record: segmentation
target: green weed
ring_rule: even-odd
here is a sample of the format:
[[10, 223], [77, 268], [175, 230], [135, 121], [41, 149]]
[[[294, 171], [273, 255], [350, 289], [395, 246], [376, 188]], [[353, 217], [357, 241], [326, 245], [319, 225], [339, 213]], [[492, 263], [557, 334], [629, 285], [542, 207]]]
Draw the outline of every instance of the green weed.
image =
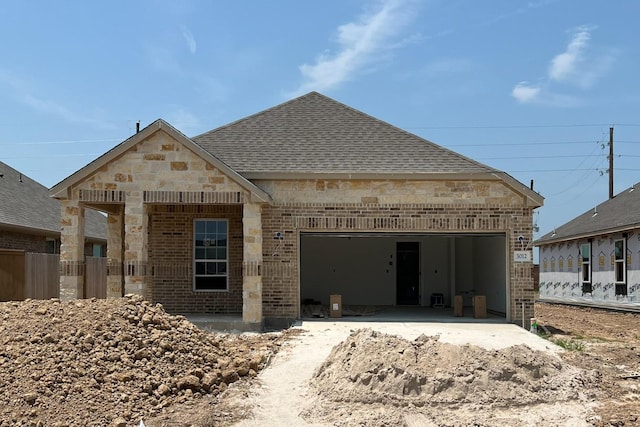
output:
[[549, 337], [548, 340], [561, 347], [569, 351], [584, 351], [586, 345], [582, 341], [575, 339], [569, 339], [557, 338]]

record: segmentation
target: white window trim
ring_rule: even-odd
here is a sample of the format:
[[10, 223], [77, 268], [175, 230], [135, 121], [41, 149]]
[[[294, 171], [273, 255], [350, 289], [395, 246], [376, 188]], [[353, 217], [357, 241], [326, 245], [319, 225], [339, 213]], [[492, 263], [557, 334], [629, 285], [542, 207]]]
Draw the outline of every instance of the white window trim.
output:
[[[229, 292], [229, 220], [226, 218], [196, 218], [193, 220], [192, 241], [192, 266], [193, 270], [192, 281], [192, 290], [195, 292], [216, 293], [225, 292]], [[211, 221], [226, 222], [226, 231], [227, 249], [226, 253], [227, 255], [225, 260], [218, 260], [218, 262], [222, 261], [226, 262], [226, 275], [196, 275], [196, 261], [197, 261], [195, 252], [196, 246], [196, 224], [199, 222], [204, 222], [206, 221]], [[196, 289], [196, 277], [225, 277], [225, 289]]]
[[[592, 249], [591, 242], [580, 244], [580, 251], [581, 273], [580, 271], [581, 277], [581, 283], [585, 283], [592, 284], [592, 261], [591, 263], [592, 257]], [[583, 255], [582, 256], [583, 247], [589, 245], [589, 257], [587, 261], [585, 261]], [[588, 280], [584, 280], [584, 268], [588, 268]]]
[[[615, 283], [620, 285], [621, 284], [627, 284], [627, 255], [626, 251], [627, 251], [626, 239], [622, 238], [623, 239], [616, 239], [614, 242], [614, 275]], [[617, 242], [623, 242], [622, 253], [622, 258], [623, 259], [619, 260], [615, 258], [615, 246]], [[622, 282], [617, 280], [617, 268], [619, 263], [622, 264], [623, 278]]]

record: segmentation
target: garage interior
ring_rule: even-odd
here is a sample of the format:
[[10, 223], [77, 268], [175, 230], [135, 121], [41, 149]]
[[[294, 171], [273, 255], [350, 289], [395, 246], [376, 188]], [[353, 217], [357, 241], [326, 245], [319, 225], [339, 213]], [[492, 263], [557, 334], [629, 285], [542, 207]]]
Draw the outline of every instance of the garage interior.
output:
[[340, 295], [343, 307], [364, 306], [378, 309], [391, 308], [440, 308], [453, 306], [454, 296], [462, 295], [464, 307], [471, 307], [474, 295], [486, 296], [486, 310], [493, 315], [505, 317], [507, 310], [508, 289], [507, 276], [507, 247], [505, 234], [403, 234], [381, 233], [300, 233], [300, 286], [301, 304], [318, 303], [328, 307], [330, 295]]

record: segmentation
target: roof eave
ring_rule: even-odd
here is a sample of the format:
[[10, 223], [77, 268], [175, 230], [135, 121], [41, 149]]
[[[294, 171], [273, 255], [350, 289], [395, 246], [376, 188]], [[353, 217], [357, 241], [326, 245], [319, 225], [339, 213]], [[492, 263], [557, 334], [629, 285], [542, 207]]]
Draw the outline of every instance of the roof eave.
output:
[[599, 236], [620, 233], [640, 229], [640, 223], [633, 224], [592, 231], [563, 236], [560, 236], [547, 239], [540, 239], [533, 242], [533, 245], [538, 247], [546, 245], [569, 241], [589, 238], [593, 238]]

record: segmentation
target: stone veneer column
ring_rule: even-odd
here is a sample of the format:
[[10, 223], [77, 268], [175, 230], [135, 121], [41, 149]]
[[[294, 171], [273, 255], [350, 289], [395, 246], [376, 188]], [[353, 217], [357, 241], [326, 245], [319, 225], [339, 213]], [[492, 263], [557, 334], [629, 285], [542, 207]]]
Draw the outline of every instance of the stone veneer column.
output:
[[124, 294], [135, 294], [146, 297], [147, 279], [148, 246], [147, 237], [147, 230], [148, 218], [143, 200], [143, 195], [142, 191], [132, 191], [127, 193], [125, 202], [124, 217], [125, 234], [124, 239]]
[[247, 323], [258, 324], [262, 324], [262, 278], [261, 274], [262, 264], [262, 230], [261, 205], [254, 203], [245, 203], [243, 207], [243, 308], [243, 322]]
[[117, 213], [109, 213], [107, 220], [108, 232], [107, 241], [107, 298], [117, 298], [123, 296], [123, 241], [122, 237], [123, 233], [123, 207], [118, 205]]
[[60, 299], [65, 300], [84, 298], [84, 208], [77, 200], [61, 200], [61, 235], [60, 258]]

